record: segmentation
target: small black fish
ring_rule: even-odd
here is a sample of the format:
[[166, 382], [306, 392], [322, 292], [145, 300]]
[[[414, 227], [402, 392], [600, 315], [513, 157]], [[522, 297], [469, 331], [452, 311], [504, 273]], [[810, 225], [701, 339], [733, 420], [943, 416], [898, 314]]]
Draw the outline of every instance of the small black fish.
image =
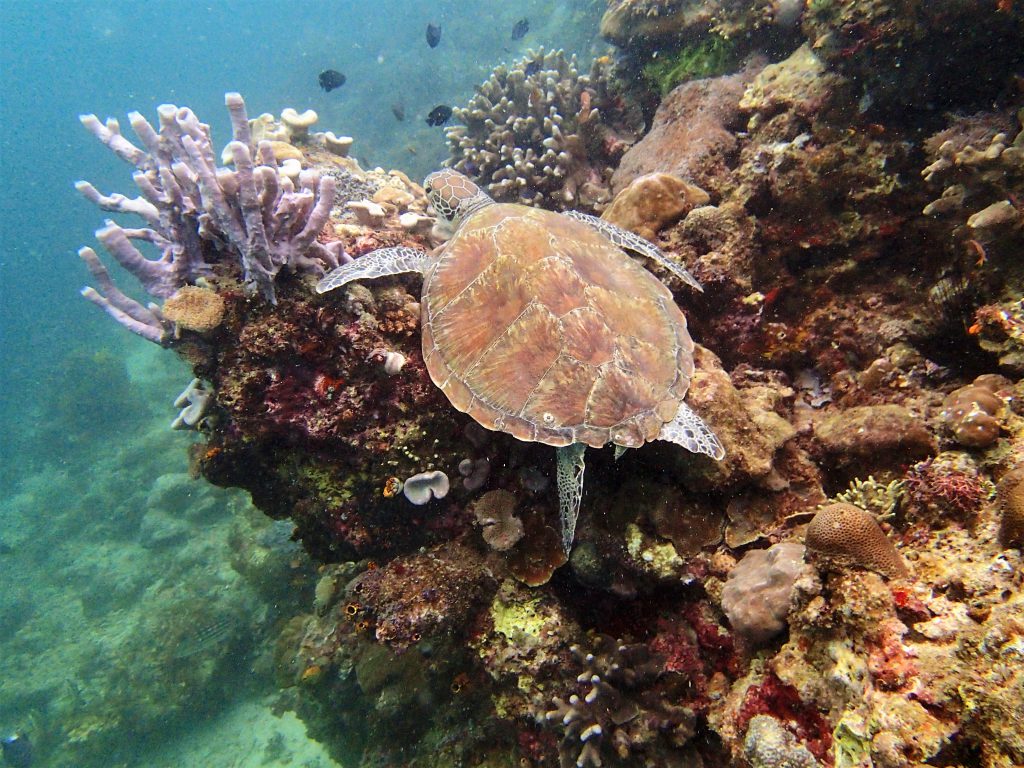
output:
[[453, 111], [451, 107], [446, 105], [438, 105], [431, 111], [426, 119], [426, 123], [431, 126], [439, 126], [443, 125], [450, 119]]
[[429, 22], [426, 29], [426, 40], [430, 48], [435, 48], [440, 43], [442, 30], [440, 25], [435, 25]]
[[14, 553], [14, 548], [12, 546], [1, 540], [0, 541], [0, 555], [6, 555]]
[[325, 91], [329, 92], [344, 85], [346, 81], [346, 76], [338, 71], [331, 69], [321, 71], [318, 78], [320, 87]]
[[23, 733], [15, 733], [0, 740], [5, 765], [15, 768], [31, 768], [33, 760], [33, 750], [32, 745], [27, 735]]
[[529, 32], [529, 22], [527, 18], [522, 18], [513, 25], [511, 36], [511, 40], [520, 40]]
[[541, 68], [540, 62], [536, 61], [531, 61], [524, 67], [524, 72], [527, 77], [531, 76], [539, 72]]
[[405, 109], [404, 104], [400, 103], [392, 103], [391, 110], [396, 120], [400, 121], [404, 121], [405, 117]]

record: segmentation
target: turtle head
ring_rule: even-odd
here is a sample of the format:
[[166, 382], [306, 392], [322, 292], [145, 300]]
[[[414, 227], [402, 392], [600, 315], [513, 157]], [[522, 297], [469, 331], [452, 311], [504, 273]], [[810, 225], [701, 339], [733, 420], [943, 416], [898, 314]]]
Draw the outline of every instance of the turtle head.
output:
[[429, 200], [437, 215], [450, 224], [457, 226], [470, 215], [485, 206], [493, 203], [492, 199], [466, 176], [450, 169], [444, 169], [426, 176], [424, 185]]

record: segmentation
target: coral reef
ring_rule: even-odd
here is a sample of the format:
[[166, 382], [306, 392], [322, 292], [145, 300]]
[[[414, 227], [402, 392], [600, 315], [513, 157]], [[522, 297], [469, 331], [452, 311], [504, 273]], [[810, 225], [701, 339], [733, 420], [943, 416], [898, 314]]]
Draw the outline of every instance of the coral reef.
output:
[[[173, 348], [190, 364], [208, 401], [192, 468], [214, 484], [244, 487], [267, 515], [295, 523], [295, 538], [324, 565], [310, 587], [309, 610], [282, 630], [275, 659], [289, 705], [333, 752], [356, 765], [880, 766], [973, 765], [994, 768], [1024, 762], [1024, 749], [1013, 715], [1021, 697], [1020, 464], [1024, 457], [1019, 376], [1024, 369], [1024, 272], [1013, 257], [1020, 247], [1017, 108], [1010, 90], [997, 99], [993, 79], [944, 90], [937, 103], [969, 118], [916, 109], [935, 84], [913, 88], [941, 50], [964, 72], [986, 34], [997, 43], [1020, 21], [1021, 9], [981, 10], [975, 27], [961, 4], [937, 3], [967, 38], [942, 49], [936, 9], [843, 0], [820, 3], [615, 0], [605, 21], [627, 49], [620, 63], [599, 58], [588, 78], [564, 54], [540, 52], [493, 73], [450, 131], [453, 163], [505, 200], [594, 211], [651, 239], [699, 278], [706, 291], [675, 295], [698, 341], [687, 401], [719, 434], [727, 456], [716, 464], [655, 443], [638, 452], [591, 451], [575, 546], [566, 556], [559, 532], [556, 473], [548, 448], [487, 430], [452, 410], [427, 375], [420, 347], [419, 276], [394, 276], [322, 297], [284, 265], [272, 279], [276, 304], [252, 300], [241, 286], [245, 266], [226, 240], [192, 240], [162, 298], [186, 288], [217, 293], [220, 319], [190, 325], [173, 311], [123, 302], [96, 269], [98, 284], [124, 323]], [[327, 216], [314, 241], [340, 259], [387, 247], [425, 249], [439, 242], [422, 188], [399, 172], [365, 171], [318, 134], [287, 131], [273, 116], [248, 124], [285, 157], [316, 177]], [[776, 41], [733, 72], [684, 82], [663, 97], [647, 134], [613, 76], [684, 50], [710, 52], [709, 34], [731, 39], [738, 57], [767, 35]], [[182, 531], [156, 514], [139, 535], [152, 548], [176, 546]], [[960, 185], [965, 195], [947, 210], [925, 209], [943, 190]], [[982, 62], [1010, 82], [1005, 49]], [[894, 117], [892, 95], [908, 87], [913, 108]], [[247, 545], [237, 567], [250, 573], [264, 549]], [[921, 60], [881, 67], [906, 44]]]
[[629, 108], [611, 89], [609, 57], [596, 58], [588, 75], [579, 74], [575, 55], [567, 58], [562, 51], [545, 52], [542, 48], [508, 66], [500, 65], [482, 85], [466, 107], [454, 109], [453, 116], [463, 124], [446, 129], [452, 152], [451, 167], [476, 180], [495, 200], [519, 202], [560, 210], [571, 209], [599, 211], [612, 199], [609, 189], [613, 168], [627, 147], [637, 140], [644, 124], [638, 110]]

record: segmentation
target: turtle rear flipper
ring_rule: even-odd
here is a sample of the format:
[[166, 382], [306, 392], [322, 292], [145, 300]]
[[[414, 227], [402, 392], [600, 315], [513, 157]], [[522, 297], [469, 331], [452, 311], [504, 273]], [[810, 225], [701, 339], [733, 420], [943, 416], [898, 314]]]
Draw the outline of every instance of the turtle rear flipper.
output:
[[663, 426], [658, 436], [659, 439], [679, 444], [691, 452], [704, 454], [720, 461], [725, 456], [725, 450], [718, 438], [697, 414], [685, 403], [685, 402], [680, 404], [677, 412], [674, 418]]
[[583, 477], [585, 467], [584, 454], [587, 446], [582, 443], [573, 443], [557, 449], [557, 485], [558, 489], [562, 539], [564, 551], [568, 555], [571, 550], [582, 497]]

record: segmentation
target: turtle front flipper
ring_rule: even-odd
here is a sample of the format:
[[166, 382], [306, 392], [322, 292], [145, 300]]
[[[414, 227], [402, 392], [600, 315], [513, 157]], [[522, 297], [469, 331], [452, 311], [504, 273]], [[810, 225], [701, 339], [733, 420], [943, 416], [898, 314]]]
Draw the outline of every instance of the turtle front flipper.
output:
[[411, 272], [418, 272], [422, 274], [430, 263], [430, 256], [426, 253], [413, 248], [401, 246], [375, 250], [338, 267], [327, 274], [317, 283], [316, 290], [319, 294], [333, 290], [353, 281]]
[[558, 492], [563, 545], [564, 551], [568, 555], [571, 550], [582, 497], [584, 471], [585, 467], [584, 456], [586, 445], [582, 443], [573, 443], [569, 445], [557, 448], [557, 470], [556, 475]]
[[679, 444], [691, 452], [704, 454], [718, 460], [722, 459], [725, 454], [724, 448], [717, 437], [698, 415], [684, 402], [679, 405], [678, 410], [674, 418], [663, 426], [658, 436], [659, 439]]
[[566, 211], [564, 215], [588, 225], [603, 235], [611, 242], [618, 247], [629, 250], [654, 260], [699, 292], [703, 292], [702, 286], [686, 269], [670, 260], [657, 246], [632, 232], [628, 231], [598, 217], [575, 211]]

